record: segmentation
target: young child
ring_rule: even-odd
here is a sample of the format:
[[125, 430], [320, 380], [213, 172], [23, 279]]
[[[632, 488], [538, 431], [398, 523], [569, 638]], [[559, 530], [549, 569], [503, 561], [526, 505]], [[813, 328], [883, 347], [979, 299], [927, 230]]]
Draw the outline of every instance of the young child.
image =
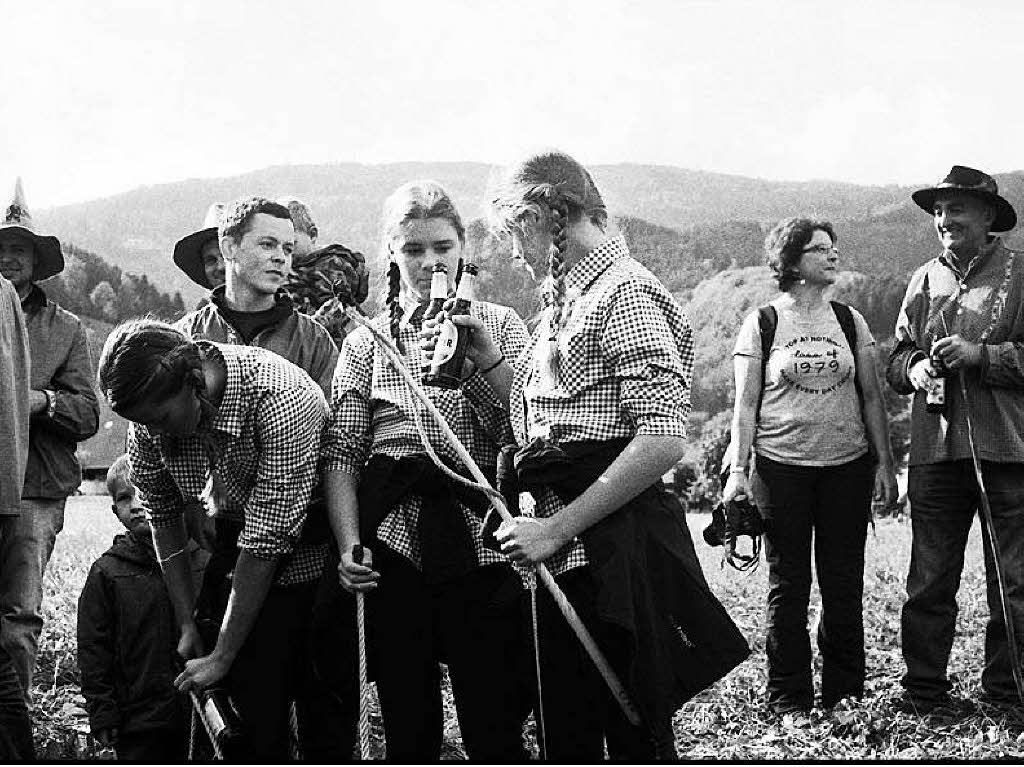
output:
[[[147, 762], [182, 762], [187, 756], [187, 701], [174, 689], [173, 680], [178, 675], [174, 615], [153, 547], [152, 533], [141, 498], [129, 479], [127, 456], [120, 456], [108, 471], [107, 484], [113, 511], [126, 529], [91, 567], [78, 603], [78, 659], [92, 734], [102, 746], [114, 746], [119, 760]], [[190, 554], [194, 561], [205, 554], [190, 540]]]

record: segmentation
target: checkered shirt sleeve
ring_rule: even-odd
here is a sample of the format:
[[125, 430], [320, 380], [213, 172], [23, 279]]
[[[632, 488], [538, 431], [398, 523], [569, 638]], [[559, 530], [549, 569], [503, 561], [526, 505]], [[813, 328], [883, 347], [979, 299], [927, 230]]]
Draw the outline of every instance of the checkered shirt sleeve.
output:
[[[358, 477], [369, 456], [380, 453], [396, 459], [423, 451], [421, 438], [413, 418], [416, 411], [434, 451], [457, 464], [459, 459], [424, 406], [408, 390], [405, 382], [379, 349], [368, 329], [361, 328], [345, 338], [332, 389], [332, 413], [323, 448], [323, 471], [341, 471]], [[424, 388], [452, 430], [482, 468], [494, 467], [500, 447], [512, 433], [507, 410], [481, 376], [475, 375], [462, 390], [454, 391], [428, 386]], [[420, 545], [417, 532], [421, 502], [417, 496], [402, 500], [382, 522], [377, 532], [378, 539], [419, 567]], [[470, 313], [481, 319], [508, 359], [514, 359], [526, 342], [525, 326], [512, 310], [482, 301], [473, 302]], [[406, 367], [419, 378], [423, 359], [416, 330], [404, 322], [399, 329]], [[480, 521], [470, 509], [462, 507], [463, 516], [474, 541], [477, 558], [481, 565], [507, 561], [504, 557], [484, 548], [478, 534]], [[372, 320], [383, 333], [389, 333], [387, 317]]]
[[[586, 256], [570, 272], [566, 280], [566, 319], [557, 340], [560, 358], [558, 381], [546, 381], [540, 359], [541, 341], [549, 336], [549, 312], [545, 314], [526, 349], [516, 362], [511, 397], [512, 422], [520, 445], [539, 435], [561, 443], [631, 438], [639, 434], [686, 437], [694, 352], [691, 326], [682, 307], [650, 272], [630, 256], [622, 237], [614, 236]], [[582, 545], [575, 540], [547, 562], [555, 575], [587, 563]], [[555, 494], [545, 489], [538, 494], [532, 513], [544, 518], [556, 513], [564, 506]]]
[[176, 525], [186, 499], [199, 499], [210, 477], [220, 491], [217, 515], [243, 522], [238, 546], [256, 557], [271, 560], [290, 554], [276, 581], [279, 585], [307, 581], [320, 577], [327, 545], [297, 545], [316, 476], [322, 430], [326, 426], [328, 410], [321, 390], [304, 371], [271, 352], [254, 347], [239, 347], [201, 342], [205, 350], [223, 360], [228, 375], [224, 396], [210, 429], [204, 434], [173, 440], [173, 451], [136, 424], [129, 431], [129, 453], [132, 477], [149, 502], [154, 528]]

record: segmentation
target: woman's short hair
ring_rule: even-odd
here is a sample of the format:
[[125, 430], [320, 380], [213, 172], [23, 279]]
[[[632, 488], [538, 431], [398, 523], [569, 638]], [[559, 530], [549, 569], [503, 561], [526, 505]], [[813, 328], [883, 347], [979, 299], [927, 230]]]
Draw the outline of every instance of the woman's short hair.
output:
[[778, 222], [767, 235], [764, 245], [766, 264], [771, 270], [780, 290], [786, 293], [800, 278], [798, 267], [804, 250], [816, 231], [823, 231], [828, 234], [834, 245], [838, 239], [832, 224], [828, 220], [793, 217]]

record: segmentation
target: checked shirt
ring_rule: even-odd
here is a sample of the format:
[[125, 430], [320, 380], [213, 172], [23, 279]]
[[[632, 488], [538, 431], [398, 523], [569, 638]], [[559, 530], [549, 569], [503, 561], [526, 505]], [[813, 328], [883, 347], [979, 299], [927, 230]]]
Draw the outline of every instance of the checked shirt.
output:
[[[551, 381], [541, 360], [550, 331], [550, 309], [546, 309], [528, 345], [516, 361], [509, 409], [517, 443], [522, 445], [539, 436], [560, 443], [631, 438], [639, 434], [686, 437], [694, 353], [692, 330], [684, 310], [654, 275], [630, 256], [624, 238], [618, 234], [591, 251], [569, 271], [565, 279], [566, 295], [562, 327], [557, 339], [560, 360], [558, 381]], [[548, 567], [555, 575], [588, 563], [582, 544], [576, 539], [548, 560]], [[533, 513], [548, 518], [564, 506], [550, 490], [540, 492]]]
[[198, 435], [172, 440], [151, 435], [145, 427], [132, 423], [127, 434], [132, 481], [144, 493], [154, 529], [178, 525], [185, 502], [198, 500], [211, 476], [223, 492], [215, 514], [244, 523], [237, 545], [259, 559], [275, 559], [289, 555], [275, 581], [279, 585], [307, 582], [320, 576], [326, 556], [326, 545], [297, 546], [317, 472], [322, 431], [329, 415], [321, 389], [299, 368], [268, 350], [198, 341], [205, 354], [221, 359], [228, 373], [223, 398], [209, 429]]
[[[458, 464], [456, 455], [420, 400], [414, 399], [403, 380], [378, 347], [368, 329], [362, 327], [345, 338], [332, 388], [332, 418], [325, 435], [323, 471], [340, 471], [358, 477], [370, 455], [383, 454], [396, 459], [424, 451], [411, 408], [416, 407], [424, 430], [437, 454]], [[508, 412], [483, 377], [474, 373], [458, 392], [430, 386], [423, 387], [454, 432], [484, 472], [494, 468], [500, 446], [512, 441]], [[410, 560], [418, 569], [421, 565], [420, 544], [417, 532], [422, 502], [414, 494], [400, 502], [381, 523], [376, 536], [391, 549]], [[512, 309], [482, 301], [473, 301], [469, 313], [481, 319], [507, 359], [514, 359], [525, 346], [527, 335], [523, 322]], [[418, 330], [408, 323], [409, 310], [399, 329], [406, 366], [418, 379], [421, 375], [422, 353], [418, 343]], [[479, 534], [480, 519], [463, 505], [462, 512], [481, 565], [508, 561], [504, 557], [483, 547]], [[387, 315], [373, 319], [374, 325], [384, 333], [389, 333]]]

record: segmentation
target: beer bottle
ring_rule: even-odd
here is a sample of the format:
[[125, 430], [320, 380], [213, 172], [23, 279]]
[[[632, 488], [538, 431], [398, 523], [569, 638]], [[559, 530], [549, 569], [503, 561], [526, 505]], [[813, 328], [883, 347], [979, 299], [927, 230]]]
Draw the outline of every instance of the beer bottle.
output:
[[214, 686], [201, 691], [198, 696], [202, 713], [203, 723], [211, 740], [223, 754], [230, 754], [231, 750], [238, 745], [242, 737], [242, 723], [239, 715], [226, 690], [222, 687]]
[[946, 400], [946, 380], [949, 370], [939, 356], [933, 353], [930, 356], [932, 367], [937, 372], [933, 380], [933, 386], [926, 392], [926, 413], [946, 413], [947, 409]]
[[430, 295], [430, 299], [422, 318], [425, 321], [433, 318], [440, 312], [448, 296], [448, 286], [447, 282], [448, 270], [447, 266], [442, 263], [436, 263], [433, 268]]
[[[450, 319], [446, 319], [441, 325], [428, 373], [423, 378], [424, 384], [450, 389], [460, 388], [462, 370], [469, 338], [469, 329], [452, 323]], [[474, 295], [474, 284], [479, 268], [473, 263], [466, 263], [457, 289], [455, 303], [448, 315], [468, 314]]]

